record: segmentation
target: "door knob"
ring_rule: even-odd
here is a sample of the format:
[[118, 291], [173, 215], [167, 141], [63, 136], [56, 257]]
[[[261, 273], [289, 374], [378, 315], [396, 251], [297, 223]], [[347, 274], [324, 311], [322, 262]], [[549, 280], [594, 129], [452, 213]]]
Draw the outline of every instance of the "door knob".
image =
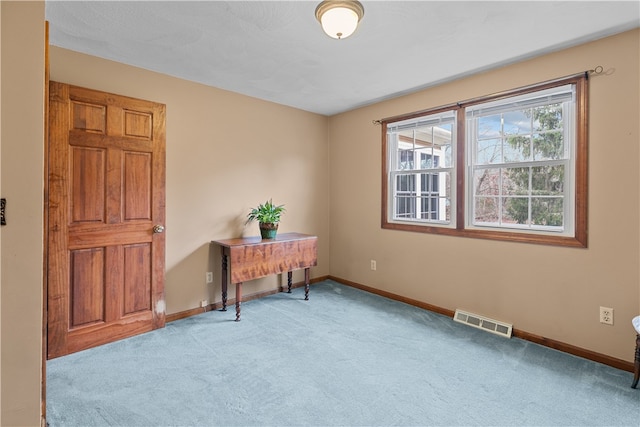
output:
[[164, 226], [157, 224], [159, 225], [154, 225], [153, 229], [153, 233], [160, 234], [158, 233], [163, 233], [165, 229]]

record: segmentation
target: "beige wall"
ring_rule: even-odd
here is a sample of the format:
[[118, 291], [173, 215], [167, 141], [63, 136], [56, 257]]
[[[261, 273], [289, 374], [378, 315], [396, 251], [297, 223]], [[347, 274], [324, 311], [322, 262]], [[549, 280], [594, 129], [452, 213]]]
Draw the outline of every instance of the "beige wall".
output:
[[13, 2], [1, 1], [1, 75], [0, 172], [1, 195], [7, 199], [7, 225], [0, 230], [1, 270], [0, 282], [1, 338], [0, 369], [1, 383], [0, 417], [3, 426], [40, 425], [41, 363], [43, 224], [43, 210], [44, 112], [43, 105], [44, 81], [44, 4], [40, 2]]
[[[515, 327], [625, 360], [632, 360], [633, 334], [629, 319], [640, 312], [639, 205], [639, 30], [617, 36], [336, 116], [330, 119], [61, 49], [51, 48], [52, 79], [165, 103], [167, 107], [167, 312], [171, 313], [197, 307], [202, 298], [219, 301], [219, 254], [208, 245], [210, 239], [257, 233], [255, 228], [243, 229], [242, 224], [249, 207], [269, 197], [288, 206], [281, 231], [299, 231], [320, 235], [319, 263], [312, 276], [329, 274], [452, 309], [459, 307], [515, 323]], [[371, 120], [465, 99], [573, 73], [602, 65], [609, 73], [591, 79], [590, 150], [590, 248], [573, 249], [397, 232], [380, 229], [380, 128], [371, 124]], [[0, 421], [2, 425], [38, 425], [40, 414], [43, 150], [43, 2], [1, 2], [0, 190], [8, 200], [8, 225], [0, 230], [0, 379]], [[598, 324], [598, 306], [613, 306], [617, 322], [613, 327]], [[247, 285], [247, 293], [275, 287], [274, 277]], [[204, 284], [204, 271], [215, 271], [215, 286]], [[369, 271], [369, 259], [378, 260], [378, 271]]]
[[[287, 210], [280, 225], [280, 232], [294, 231], [319, 235], [318, 267], [312, 269], [312, 278], [329, 274], [328, 169], [327, 117], [306, 112], [110, 61], [51, 46], [50, 57], [51, 80], [163, 103], [167, 105], [166, 234], [166, 274], [165, 297], [169, 314], [199, 307], [201, 300], [220, 301], [220, 249], [209, 244], [210, 240], [258, 234], [257, 224], [243, 225], [250, 207], [272, 198], [275, 204], [284, 204]], [[279, 278], [271, 277], [245, 284], [244, 294], [277, 288]], [[206, 271], [214, 271], [214, 285], [205, 284]], [[302, 272], [295, 272], [294, 280], [303, 281]]]
[[[640, 52], [639, 31], [635, 30], [612, 37], [431, 88], [420, 92], [331, 117], [329, 123], [331, 194], [331, 275], [453, 310], [459, 308], [512, 323], [515, 328], [628, 361], [633, 360], [634, 332], [630, 322], [633, 316], [640, 314], [639, 217], [640, 188], [639, 183]], [[425, 109], [556, 78], [603, 65], [605, 74], [590, 78], [589, 152], [589, 249], [576, 249], [384, 230], [380, 226], [381, 194], [381, 127], [372, 124], [372, 120]], [[599, 305], [614, 308], [615, 325], [599, 324]], [[377, 259], [377, 271], [370, 271], [370, 259]]]

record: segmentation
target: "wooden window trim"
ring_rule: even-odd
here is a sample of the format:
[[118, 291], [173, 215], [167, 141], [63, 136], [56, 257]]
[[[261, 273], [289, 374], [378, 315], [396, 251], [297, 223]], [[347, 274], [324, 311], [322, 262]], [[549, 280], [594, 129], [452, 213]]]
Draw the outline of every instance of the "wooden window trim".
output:
[[[381, 227], [385, 229], [494, 240], [560, 246], [582, 248], [586, 248], [588, 243], [588, 73], [581, 73], [575, 75], [468, 100], [457, 103], [381, 120], [382, 128], [382, 156]], [[465, 197], [466, 173], [466, 160], [465, 108], [472, 105], [542, 90], [568, 84], [575, 84], [576, 92], [576, 124], [574, 192], [574, 236], [558, 236], [542, 233], [466, 228], [466, 201]], [[456, 205], [456, 228], [390, 222], [388, 216], [388, 199], [389, 195], [388, 180], [388, 165], [387, 125], [394, 122], [447, 111], [457, 110], [456, 169], [455, 195]]]

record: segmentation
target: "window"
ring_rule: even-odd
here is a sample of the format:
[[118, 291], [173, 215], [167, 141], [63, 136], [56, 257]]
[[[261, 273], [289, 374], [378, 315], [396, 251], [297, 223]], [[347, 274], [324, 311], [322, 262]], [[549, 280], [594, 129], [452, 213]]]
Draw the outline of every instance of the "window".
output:
[[434, 114], [419, 118], [402, 121], [387, 127], [390, 164], [389, 183], [393, 190], [389, 207], [395, 220], [446, 225], [451, 223], [451, 184], [453, 169], [453, 153], [455, 130], [455, 115], [450, 112]]
[[384, 228], [504, 240], [586, 247], [586, 176], [587, 166], [586, 137], [586, 75], [580, 75], [419, 113], [383, 120], [384, 163], [382, 224]]

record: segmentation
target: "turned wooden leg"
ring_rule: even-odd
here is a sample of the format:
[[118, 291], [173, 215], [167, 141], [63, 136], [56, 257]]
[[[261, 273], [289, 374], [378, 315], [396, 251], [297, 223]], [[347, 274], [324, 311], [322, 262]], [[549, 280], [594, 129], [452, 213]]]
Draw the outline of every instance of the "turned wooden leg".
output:
[[309, 298], [309, 294], [310, 276], [310, 270], [309, 268], [305, 268], [305, 300], [308, 300]]
[[290, 272], [287, 272], [287, 293], [291, 293], [292, 281], [292, 271], [288, 271]]
[[634, 366], [634, 379], [631, 387], [635, 389], [638, 383], [640, 376], [640, 334], [637, 334], [636, 341], [635, 355]]
[[226, 307], [227, 305], [227, 298], [228, 284], [227, 280], [228, 258], [226, 254], [225, 254], [223, 249], [222, 258], [222, 276], [221, 281], [222, 287], [221, 285], [222, 291], [222, 307], [221, 311], [227, 311]]
[[237, 284], [236, 282], [236, 317], [235, 322], [240, 321], [241, 306], [242, 298], [242, 282], [238, 282]]

